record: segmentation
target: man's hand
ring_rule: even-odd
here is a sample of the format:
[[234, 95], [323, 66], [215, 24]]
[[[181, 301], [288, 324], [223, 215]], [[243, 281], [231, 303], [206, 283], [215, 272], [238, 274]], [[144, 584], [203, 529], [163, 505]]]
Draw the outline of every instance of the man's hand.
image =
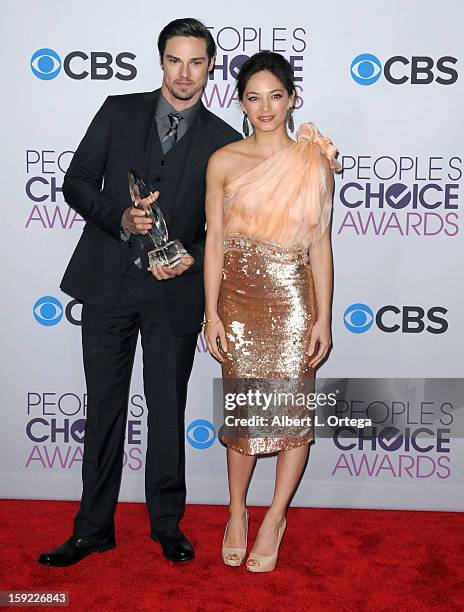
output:
[[186, 255], [181, 258], [180, 262], [176, 266], [171, 268], [166, 266], [162, 266], [158, 264], [151, 267], [147, 268], [154, 275], [157, 280], [167, 280], [173, 278], [182, 274], [193, 265], [194, 261], [193, 257], [189, 255]]
[[158, 199], [161, 192], [157, 191], [154, 193], [150, 192], [149, 196], [143, 199], [139, 199], [134, 200], [138, 207], [132, 206], [126, 209], [123, 215], [122, 222], [123, 228], [130, 232], [130, 233], [146, 235], [151, 228], [153, 223], [151, 219], [145, 215], [149, 205]]

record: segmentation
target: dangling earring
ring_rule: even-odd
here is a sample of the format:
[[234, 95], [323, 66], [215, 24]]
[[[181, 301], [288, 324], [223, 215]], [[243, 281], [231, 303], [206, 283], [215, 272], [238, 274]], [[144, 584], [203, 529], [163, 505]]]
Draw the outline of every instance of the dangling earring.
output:
[[287, 110], [287, 120], [288, 128], [293, 134], [294, 130], [294, 124], [293, 113], [293, 109], [292, 107]]
[[245, 136], [246, 137], [250, 136], [249, 135], [250, 130], [249, 129], [249, 125], [247, 117], [247, 114], [244, 110], [243, 113], [243, 122], [242, 129]]

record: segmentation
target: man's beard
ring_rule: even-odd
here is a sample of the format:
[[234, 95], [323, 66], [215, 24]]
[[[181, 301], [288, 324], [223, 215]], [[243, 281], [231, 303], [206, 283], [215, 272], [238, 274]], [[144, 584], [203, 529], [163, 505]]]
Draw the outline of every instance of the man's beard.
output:
[[184, 89], [184, 90], [171, 87], [170, 90], [171, 94], [177, 99], [182, 100], [188, 100], [195, 96], [202, 88], [200, 87], [193, 87], [190, 89]]

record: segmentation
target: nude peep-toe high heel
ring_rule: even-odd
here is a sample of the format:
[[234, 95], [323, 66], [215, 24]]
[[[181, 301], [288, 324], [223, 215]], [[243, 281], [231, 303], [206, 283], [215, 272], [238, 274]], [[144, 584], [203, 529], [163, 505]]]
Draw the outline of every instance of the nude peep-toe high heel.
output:
[[246, 567], [249, 572], [260, 573], [273, 571], [275, 569], [277, 561], [280, 545], [286, 526], [286, 521], [285, 517], [282, 524], [279, 529], [277, 546], [275, 552], [271, 555], [262, 555], [251, 552], [247, 560]]
[[[222, 555], [223, 561], [226, 565], [233, 566], [240, 566], [243, 562], [246, 554], [247, 546], [248, 536], [249, 514], [247, 509], [246, 511], [246, 519], [245, 542], [245, 548], [240, 548], [228, 547], [224, 545], [226, 534], [227, 534], [228, 524], [227, 524], [223, 539], [222, 551]], [[239, 558], [232, 559], [229, 557], [235, 555]]]

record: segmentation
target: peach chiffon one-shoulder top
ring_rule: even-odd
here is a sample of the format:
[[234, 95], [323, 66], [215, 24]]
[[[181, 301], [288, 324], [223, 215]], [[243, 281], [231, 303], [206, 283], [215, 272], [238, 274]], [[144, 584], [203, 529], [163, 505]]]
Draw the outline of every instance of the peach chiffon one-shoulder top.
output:
[[330, 221], [334, 183], [333, 172], [342, 170], [342, 166], [336, 159], [337, 149], [328, 138], [320, 133], [313, 123], [305, 122], [298, 128], [295, 142], [230, 181], [224, 191], [224, 238], [234, 234], [240, 234], [253, 239], [267, 241], [287, 248], [307, 249], [323, 235]]

